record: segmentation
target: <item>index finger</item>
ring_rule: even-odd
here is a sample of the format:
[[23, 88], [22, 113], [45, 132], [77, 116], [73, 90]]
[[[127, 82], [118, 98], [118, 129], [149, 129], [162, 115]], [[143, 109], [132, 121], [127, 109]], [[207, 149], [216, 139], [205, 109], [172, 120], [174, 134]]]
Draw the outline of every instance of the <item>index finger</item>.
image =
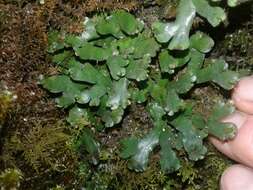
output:
[[248, 76], [250, 77], [245, 77], [240, 80], [234, 89], [232, 97], [234, 103], [238, 110], [239, 110], [248, 114], [253, 114], [253, 76]]

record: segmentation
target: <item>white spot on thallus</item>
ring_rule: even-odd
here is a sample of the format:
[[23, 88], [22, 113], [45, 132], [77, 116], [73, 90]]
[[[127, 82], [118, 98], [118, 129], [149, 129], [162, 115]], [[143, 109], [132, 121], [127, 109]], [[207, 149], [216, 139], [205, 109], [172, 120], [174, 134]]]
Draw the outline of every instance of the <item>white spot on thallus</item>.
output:
[[171, 110], [168, 114], [169, 116], [173, 116], [174, 115], [174, 111]]
[[194, 74], [191, 78], [191, 81], [194, 82], [198, 79], [197, 78]]
[[238, 76], [234, 76], [233, 79], [234, 81], [238, 81], [239, 80]]
[[120, 54], [119, 53], [117, 50], [116, 50], [114, 50], [112, 54], [115, 56]]
[[106, 20], [108, 20], [112, 18], [112, 15], [108, 16], [107, 15]]
[[83, 34], [82, 32], [81, 38], [86, 40], [90, 38], [90, 34], [88, 32], [84, 32]]
[[224, 68], [224, 70], [227, 70], [229, 65], [227, 64], [229, 63], [225, 63]]
[[172, 64], [171, 64], [168, 66], [172, 69], [176, 68], [176, 64], [174, 63]]

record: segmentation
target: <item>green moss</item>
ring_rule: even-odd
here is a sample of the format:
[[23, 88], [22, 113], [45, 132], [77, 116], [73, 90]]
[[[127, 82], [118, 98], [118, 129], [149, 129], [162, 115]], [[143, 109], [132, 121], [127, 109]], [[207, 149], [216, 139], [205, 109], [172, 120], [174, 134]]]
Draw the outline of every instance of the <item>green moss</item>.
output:
[[2, 190], [15, 190], [19, 188], [20, 184], [20, 182], [23, 178], [21, 171], [17, 169], [7, 169], [1, 173], [0, 176], [0, 186]]
[[219, 190], [219, 179], [223, 172], [232, 162], [219, 153], [210, 145], [208, 145], [210, 152], [204, 160], [194, 163], [184, 159], [180, 159], [181, 167], [177, 173], [170, 174], [166, 174], [160, 170], [159, 163], [159, 155], [152, 156], [150, 164], [148, 168], [144, 172], [140, 173], [133, 172], [127, 168], [127, 161], [121, 160], [116, 154], [111, 154], [111, 159], [98, 165], [97, 168], [89, 169], [91, 167], [84, 163], [80, 169], [79, 178], [79, 182], [83, 181], [83, 186], [90, 190], [90, 189], [117, 190], [126, 190], [130, 189], [137, 190], [154, 190], [158, 189], [171, 190], [178, 190], [182, 189], [193, 190], [202, 189], [215, 190]]
[[160, 171], [158, 162], [151, 162], [155, 164], [151, 166], [143, 173], [136, 173], [129, 170], [127, 166], [127, 162], [120, 159], [119, 157], [115, 156], [114, 159], [106, 163], [99, 165], [97, 171], [92, 172], [92, 176], [89, 179], [84, 185], [89, 189], [113, 189], [118, 190], [139, 189], [141, 190], [148, 189], [152, 190], [161, 188], [165, 184], [168, 179], [164, 173]]
[[194, 164], [192, 162], [186, 161], [182, 163], [182, 167], [179, 170], [177, 174], [177, 175], [181, 177], [183, 183], [186, 183], [190, 185], [194, 185], [194, 181], [199, 177], [198, 172], [198, 171], [195, 167], [194, 169]]
[[203, 189], [214, 190], [218, 190], [219, 188], [219, 181], [222, 174], [226, 168], [230, 166], [233, 162], [222, 154], [217, 151], [213, 146], [214, 145], [209, 144], [208, 147], [210, 151], [207, 156], [206, 158], [201, 165], [199, 169], [201, 178], [206, 180], [203, 180]]
[[[25, 134], [23, 134], [17, 131], [5, 143], [3, 151], [4, 151], [2, 158], [6, 164], [16, 165], [15, 155], [20, 152], [22, 159], [38, 173], [42, 170], [49, 167], [50, 169], [57, 170], [58, 167], [60, 167], [59, 163], [61, 163], [63, 158], [62, 157], [67, 153], [71, 154], [70, 150], [67, 144], [70, 140], [70, 136], [63, 131], [64, 129], [60, 123], [53, 126], [43, 126], [38, 124], [31, 129]], [[14, 163], [10, 163], [11, 159]]]
[[237, 54], [244, 55], [248, 53], [249, 49], [252, 45], [252, 38], [253, 38], [251, 34], [246, 27], [242, 29], [237, 30], [233, 33], [228, 35], [226, 35], [224, 45], [224, 47], [227, 47], [227, 51], [231, 52], [235, 50], [237, 50], [240, 52], [236, 52]]
[[253, 65], [252, 51], [253, 39], [253, 33], [251, 27], [252, 23], [247, 23], [243, 25], [243, 28], [238, 29], [231, 33], [226, 35], [224, 41], [220, 44], [218, 48], [223, 54], [227, 56], [230, 61], [232, 62], [231, 67], [232, 68], [237, 70], [242, 69], [251, 69]]
[[1, 124], [2, 126], [4, 122], [6, 117], [13, 105], [12, 103], [15, 98], [11, 92], [7, 91], [3, 91], [1, 92], [0, 90], [0, 130], [1, 128]]

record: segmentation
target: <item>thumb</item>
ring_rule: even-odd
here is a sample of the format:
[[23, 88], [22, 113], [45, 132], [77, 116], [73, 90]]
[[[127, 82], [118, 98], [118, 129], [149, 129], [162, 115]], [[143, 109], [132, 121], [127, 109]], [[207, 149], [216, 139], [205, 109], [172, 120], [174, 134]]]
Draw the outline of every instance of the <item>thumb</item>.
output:
[[222, 176], [220, 182], [221, 190], [252, 190], [253, 188], [253, 169], [245, 166], [244, 165], [236, 164], [238, 165], [234, 165], [225, 170], [225, 171]]
[[211, 141], [217, 149], [232, 159], [239, 162], [249, 166], [253, 168], [253, 116], [248, 115], [240, 112], [236, 112], [222, 121], [227, 122], [233, 123], [236, 125], [237, 129], [237, 134], [234, 139], [227, 141], [221, 141], [215, 138], [210, 138]]
[[235, 104], [235, 105], [239, 110], [249, 114], [253, 114], [253, 76], [249, 76], [251, 77], [246, 77], [240, 80], [236, 87], [235, 88], [233, 93], [232, 98]]

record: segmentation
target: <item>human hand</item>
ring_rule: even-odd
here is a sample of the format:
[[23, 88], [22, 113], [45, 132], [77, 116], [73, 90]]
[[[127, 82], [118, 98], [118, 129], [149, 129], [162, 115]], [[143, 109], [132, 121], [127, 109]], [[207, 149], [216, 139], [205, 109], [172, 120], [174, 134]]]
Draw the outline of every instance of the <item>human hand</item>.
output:
[[238, 111], [224, 119], [223, 121], [233, 123], [237, 126], [237, 134], [233, 140], [223, 142], [215, 138], [210, 138], [211, 141], [217, 149], [232, 159], [240, 163], [232, 166], [225, 171], [222, 176], [220, 180], [221, 190], [253, 190], [253, 76], [249, 77], [246, 77], [240, 80], [240, 81], [235, 88], [232, 97], [232, 99]]

